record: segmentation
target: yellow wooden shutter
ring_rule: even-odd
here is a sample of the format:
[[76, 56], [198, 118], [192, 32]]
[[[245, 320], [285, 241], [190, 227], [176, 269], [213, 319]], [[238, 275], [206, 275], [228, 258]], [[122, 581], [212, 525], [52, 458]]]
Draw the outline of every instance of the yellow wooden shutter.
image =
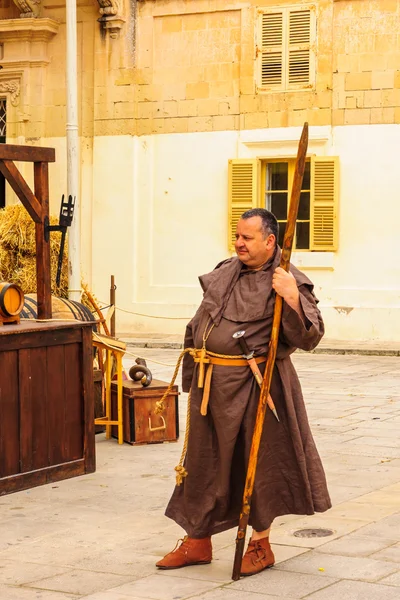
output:
[[289, 29], [288, 44], [287, 81], [287, 87], [291, 88], [304, 87], [310, 84], [311, 80], [311, 13], [310, 9], [297, 9], [289, 11], [288, 18], [288, 25]]
[[284, 42], [283, 11], [278, 12], [269, 12], [260, 14], [260, 22], [259, 41], [260, 47], [258, 51], [259, 77], [259, 86], [263, 89], [273, 89], [282, 88], [284, 80]]
[[334, 251], [337, 249], [338, 231], [338, 195], [339, 191], [338, 176], [338, 157], [311, 157], [311, 219], [310, 228], [311, 232], [310, 241], [310, 249], [316, 251]]
[[260, 162], [258, 159], [233, 159], [229, 161], [229, 199], [228, 242], [229, 250], [234, 250], [237, 223], [241, 216], [245, 211], [258, 206], [259, 202], [259, 186], [260, 176], [259, 178]]

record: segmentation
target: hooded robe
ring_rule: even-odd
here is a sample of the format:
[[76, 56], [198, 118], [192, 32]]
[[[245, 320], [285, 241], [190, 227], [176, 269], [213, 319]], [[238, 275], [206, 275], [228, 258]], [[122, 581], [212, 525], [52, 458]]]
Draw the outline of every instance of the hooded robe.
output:
[[[165, 513], [183, 528], [190, 537], [203, 538], [237, 526], [242, 506], [243, 492], [260, 390], [249, 366], [231, 366], [213, 365], [208, 411], [206, 417], [199, 414], [203, 391], [197, 384], [199, 365], [186, 353], [183, 365], [183, 391], [191, 391], [190, 429], [187, 453], [184, 465], [188, 473], [180, 486], [176, 486]], [[311, 281], [291, 264], [290, 269], [296, 280], [299, 291], [302, 317], [284, 301], [277, 356], [270, 391], [281, 422], [267, 409], [260, 446], [249, 522], [256, 531], [267, 530], [276, 517], [288, 514], [309, 515], [329, 509], [331, 505], [324, 472], [310, 429], [299, 381], [290, 357], [296, 348], [312, 350], [323, 336], [324, 327]], [[206, 343], [207, 350], [220, 354], [241, 355], [239, 343], [231, 336], [238, 330], [245, 330], [248, 346], [258, 356], [267, 355], [272, 326], [275, 297], [271, 278], [280, 261], [280, 248], [259, 271], [249, 271], [238, 258], [228, 259], [210, 273], [199, 278], [205, 295], [198, 311], [186, 328], [185, 347], [202, 348], [204, 330], [213, 327]], [[262, 374], [266, 366], [263, 362], [259, 367]]]

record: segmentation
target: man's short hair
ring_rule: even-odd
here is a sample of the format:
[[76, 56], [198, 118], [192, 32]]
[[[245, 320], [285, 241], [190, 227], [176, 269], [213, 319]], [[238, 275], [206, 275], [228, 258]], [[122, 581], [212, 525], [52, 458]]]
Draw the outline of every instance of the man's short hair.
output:
[[265, 209], [261, 208], [255, 208], [249, 210], [245, 212], [241, 215], [241, 219], [249, 219], [253, 217], [260, 217], [262, 222], [261, 228], [265, 239], [271, 234], [275, 235], [276, 240], [276, 244], [278, 243], [279, 225], [277, 220], [273, 213]]

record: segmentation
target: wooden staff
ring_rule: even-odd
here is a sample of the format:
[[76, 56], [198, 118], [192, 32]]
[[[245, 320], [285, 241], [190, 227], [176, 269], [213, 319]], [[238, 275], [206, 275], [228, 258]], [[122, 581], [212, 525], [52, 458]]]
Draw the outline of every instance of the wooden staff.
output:
[[[272, 329], [267, 360], [260, 395], [252, 441], [244, 491], [242, 511], [240, 516], [237, 536], [232, 578], [235, 582], [240, 578], [241, 566], [248, 522], [250, 514], [251, 501], [254, 485], [258, 454], [272, 378], [276, 356], [282, 311], [283, 298], [277, 294], [275, 303]], [[305, 122], [299, 144], [288, 217], [284, 238], [280, 265], [285, 271], [289, 271], [290, 261], [299, 205], [308, 144], [308, 124]]]

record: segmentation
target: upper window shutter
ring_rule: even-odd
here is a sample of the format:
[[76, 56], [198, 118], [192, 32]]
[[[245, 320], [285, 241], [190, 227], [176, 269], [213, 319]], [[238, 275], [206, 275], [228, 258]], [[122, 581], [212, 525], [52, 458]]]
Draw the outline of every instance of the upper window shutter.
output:
[[338, 178], [339, 165], [338, 161], [338, 157], [311, 157], [311, 216], [310, 231], [311, 229], [310, 249], [316, 251], [334, 251], [337, 249], [338, 232], [338, 221], [337, 217], [338, 209], [338, 195], [339, 191]]
[[288, 15], [289, 23], [288, 58], [287, 85], [291, 88], [304, 87], [311, 83], [312, 63], [311, 65], [312, 51], [311, 44], [313, 40], [311, 35], [312, 31], [312, 14], [310, 9], [300, 10], [302, 9], [290, 10]]
[[233, 251], [236, 237], [236, 227], [241, 215], [247, 210], [257, 207], [259, 202], [258, 193], [260, 177], [259, 178], [260, 161], [257, 159], [233, 159], [229, 161], [229, 203], [228, 242], [229, 250]]
[[260, 79], [259, 83], [261, 88], [266, 89], [282, 88], [284, 75], [284, 47], [285, 49], [283, 12], [269, 12], [260, 14], [260, 47], [258, 53]]

